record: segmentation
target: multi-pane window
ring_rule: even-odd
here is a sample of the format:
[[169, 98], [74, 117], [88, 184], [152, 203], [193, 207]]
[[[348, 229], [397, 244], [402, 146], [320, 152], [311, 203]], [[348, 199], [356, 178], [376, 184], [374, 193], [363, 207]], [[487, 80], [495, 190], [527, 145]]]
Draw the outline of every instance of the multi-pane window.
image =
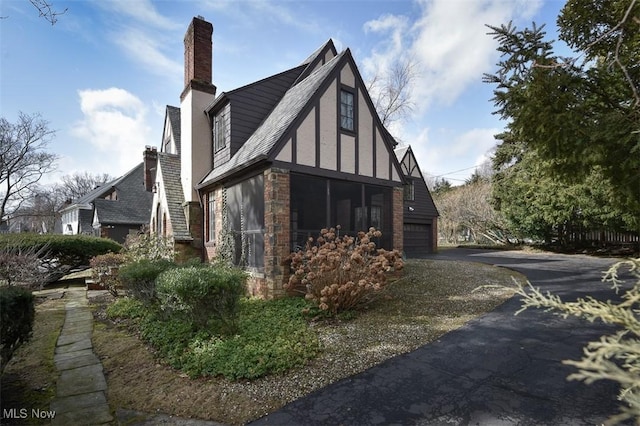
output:
[[214, 153], [226, 147], [226, 124], [224, 114], [220, 114], [215, 117], [214, 122], [213, 134], [214, 138]]
[[207, 242], [215, 242], [215, 229], [216, 231], [215, 222], [215, 203], [214, 192], [209, 192], [207, 196], [208, 205], [207, 226]]
[[343, 89], [340, 94], [340, 122], [341, 128], [345, 130], [354, 131], [355, 129], [354, 117], [355, 117], [354, 95], [353, 93]]
[[414, 201], [415, 199], [415, 188], [413, 180], [408, 179], [406, 184], [404, 186], [404, 200], [407, 201]]

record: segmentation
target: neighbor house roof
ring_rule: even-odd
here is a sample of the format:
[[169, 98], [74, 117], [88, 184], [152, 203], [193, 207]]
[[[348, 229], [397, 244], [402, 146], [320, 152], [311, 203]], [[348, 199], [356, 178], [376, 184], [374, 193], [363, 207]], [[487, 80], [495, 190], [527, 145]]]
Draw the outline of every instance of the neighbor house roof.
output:
[[[187, 225], [185, 214], [182, 206], [185, 201], [181, 180], [180, 170], [181, 164], [180, 157], [176, 155], [164, 153], [158, 153], [158, 159], [162, 175], [165, 195], [167, 201], [170, 219], [173, 231], [173, 239], [180, 241], [189, 241], [193, 239], [190, 234]], [[162, 220], [158, 218], [155, 220]]]
[[151, 211], [151, 207], [153, 194], [145, 189], [144, 184], [144, 163], [140, 164], [111, 184], [110, 189], [117, 191], [117, 200], [110, 200], [100, 197], [93, 200], [95, 214], [102, 225], [107, 224], [141, 224], [148, 223]]
[[347, 49], [314, 71], [306, 78], [290, 88], [263, 122], [229, 161], [215, 168], [203, 179], [198, 187], [203, 187], [237, 171], [267, 158], [276, 144], [290, 128], [294, 121], [298, 117], [327, 78], [343, 59], [351, 53]]

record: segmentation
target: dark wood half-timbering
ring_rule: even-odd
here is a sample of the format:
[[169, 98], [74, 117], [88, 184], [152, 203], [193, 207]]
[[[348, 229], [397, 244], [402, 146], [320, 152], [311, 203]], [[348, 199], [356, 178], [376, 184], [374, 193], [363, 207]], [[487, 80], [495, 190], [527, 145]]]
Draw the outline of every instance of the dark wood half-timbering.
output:
[[[284, 294], [284, 282], [289, 272], [285, 263], [290, 253], [323, 228], [340, 226], [343, 234], [354, 234], [373, 226], [383, 232], [377, 245], [389, 249], [403, 250], [406, 205], [403, 199], [406, 178], [413, 179], [413, 172], [404, 172], [394, 150], [397, 144], [381, 122], [350, 50], [338, 52], [330, 39], [300, 64], [283, 72], [218, 95], [212, 81], [189, 82], [181, 95], [181, 108], [168, 108], [161, 152], [159, 152], [154, 201], [169, 221], [160, 228], [179, 243], [196, 245], [207, 262], [232, 250], [232, 260], [250, 274], [249, 293], [266, 297], [278, 297]], [[211, 42], [201, 40], [194, 46], [184, 46], [190, 57], [201, 57], [198, 46]], [[201, 209], [201, 219], [193, 212], [170, 207], [178, 204]], [[194, 18], [194, 27], [210, 28], [201, 18]], [[158, 213], [152, 214], [151, 223], [158, 229]], [[416, 185], [415, 194], [418, 203], [424, 195]], [[420, 224], [428, 224], [417, 217], [411, 217]]]

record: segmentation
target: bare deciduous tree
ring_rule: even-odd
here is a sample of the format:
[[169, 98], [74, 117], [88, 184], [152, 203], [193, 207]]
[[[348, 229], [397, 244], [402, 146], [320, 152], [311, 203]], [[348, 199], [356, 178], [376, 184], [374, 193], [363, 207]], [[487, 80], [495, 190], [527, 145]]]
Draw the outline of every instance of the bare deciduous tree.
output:
[[411, 99], [410, 90], [414, 82], [418, 75], [417, 64], [413, 57], [395, 60], [387, 70], [380, 69], [367, 84], [367, 88], [372, 97], [375, 108], [378, 113], [383, 125], [387, 126], [396, 121], [404, 119], [413, 110], [414, 104]]
[[63, 176], [61, 184], [56, 185], [56, 189], [64, 201], [67, 200], [76, 200], [85, 195], [97, 187], [102, 185], [114, 179], [113, 177], [106, 173], [95, 175], [85, 171]]
[[38, 10], [40, 17], [42, 17], [53, 25], [57, 22], [58, 16], [64, 14], [69, 9], [65, 8], [62, 12], [53, 9], [53, 4], [45, 0], [29, 0], [32, 5]]
[[29, 115], [20, 112], [16, 123], [11, 123], [3, 117], [0, 120], [0, 221], [9, 213], [20, 208], [22, 204], [33, 196], [39, 182], [43, 175], [55, 169], [55, 161], [58, 157], [54, 154], [46, 151], [48, 143], [55, 133], [49, 127], [49, 123], [41, 118], [39, 114]]
[[459, 237], [464, 236], [470, 241], [480, 242], [507, 243], [506, 224], [501, 215], [491, 206], [491, 183], [485, 180], [480, 180], [462, 186], [451, 188], [450, 190], [434, 194], [434, 200], [440, 213], [439, 224], [439, 232], [448, 243], [456, 243]]

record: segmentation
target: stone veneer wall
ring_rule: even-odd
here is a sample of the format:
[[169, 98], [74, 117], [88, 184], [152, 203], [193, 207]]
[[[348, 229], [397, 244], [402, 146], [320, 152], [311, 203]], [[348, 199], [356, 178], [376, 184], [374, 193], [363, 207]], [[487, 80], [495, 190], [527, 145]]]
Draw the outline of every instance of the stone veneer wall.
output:
[[288, 267], [285, 262], [290, 253], [290, 176], [288, 170], [273, 168], [265, 170], [264, 175], [265, 216], [264, 221], [265, 232], [264, 246], [265, 266], [264, 281], [258, 288], [264, 298], [275, 298], [285, 296], [285, 291], [283, 287], [284, 280], [288, 278]]
[[403, 247], [403, 232], [404, 226], [403, 219], [404, 197], [403, 187], [395, 187], [393, 190], [393, 249], [397, 250], [402, 253]]

